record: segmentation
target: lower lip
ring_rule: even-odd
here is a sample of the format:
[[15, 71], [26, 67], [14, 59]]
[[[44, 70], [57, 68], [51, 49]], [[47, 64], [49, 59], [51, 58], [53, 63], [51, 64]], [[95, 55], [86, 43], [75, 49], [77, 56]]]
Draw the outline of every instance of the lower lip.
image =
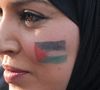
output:
[[23, 81], [23, 77], [24, 79], [26, 74], [27, 76], [28, 72], [22, 72], [24, 71], [20, 72], [14, 72], [5, 70], [4, 73], [4, 78], [7, 83], [11, 83], [20, 82], [22, 79]]

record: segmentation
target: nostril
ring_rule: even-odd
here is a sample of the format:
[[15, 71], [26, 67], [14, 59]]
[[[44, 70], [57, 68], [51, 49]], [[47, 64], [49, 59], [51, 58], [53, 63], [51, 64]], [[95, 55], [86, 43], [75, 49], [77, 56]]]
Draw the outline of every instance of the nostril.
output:
[[18, 53], [10, 50], [6, 51], [4, 51], [3, 54], [6, 55], [13, 57], [13, 56], [17, 54]]
[[9, 50], [10, 51], [5, 51], [5, 53], [15, 53], [13, 51]]

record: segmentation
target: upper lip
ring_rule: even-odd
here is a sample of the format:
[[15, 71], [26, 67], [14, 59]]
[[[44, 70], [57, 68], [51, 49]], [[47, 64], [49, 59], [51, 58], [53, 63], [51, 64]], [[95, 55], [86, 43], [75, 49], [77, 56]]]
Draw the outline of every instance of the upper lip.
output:
[[7, 65], [2, 65], [5, 71], [6, 70], [11, 72], [15, 72], [19, 73], [23, 72], [30, 73], [28, 71], [17, 68]]

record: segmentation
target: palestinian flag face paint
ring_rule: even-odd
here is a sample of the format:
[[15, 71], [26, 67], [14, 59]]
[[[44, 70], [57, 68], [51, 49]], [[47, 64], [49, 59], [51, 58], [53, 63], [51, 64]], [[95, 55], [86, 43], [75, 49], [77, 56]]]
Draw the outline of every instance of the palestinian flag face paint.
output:
[[67, 54], [66, 53], [66, 46], [65, 41], [51, 41], [49, 42], [36, 42], [35, 45], [35, 52], [37, 60], [42, 63], [61, 63], [65, 61], [66, 61]]

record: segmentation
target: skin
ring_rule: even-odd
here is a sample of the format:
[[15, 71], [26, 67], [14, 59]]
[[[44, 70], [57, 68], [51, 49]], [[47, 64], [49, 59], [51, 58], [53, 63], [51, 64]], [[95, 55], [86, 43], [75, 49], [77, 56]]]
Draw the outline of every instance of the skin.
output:
[[[5, 65], [23, 70], [28, 71], [29, 73], [21, 77], [17, 80], [16, 79], [8, 80], [5, 79], [6, 81], [9, 85], [9, 90], [66, 90], [68, 83], [70, 79], [71, 75], [73, 69], [77, 54], [79, 45], [79, 30], [76, 24], [71, 21], [67, 16], [65, 16], [57, 9], [49, 3], [47, 2], [42, 2], [42, 0], [34, 0], [29, 3], [30, 1], [25, 0], [25, 2], [23, 5], [23, 0], [0, 0], [0, 6], [1, 10], [0, 17], [0, 55], [4, 55], [4, 59], [2, 63], [3, 67]], [[10, 75], [4, 72], [4, 76], [6, 75], [5, 74]]]

